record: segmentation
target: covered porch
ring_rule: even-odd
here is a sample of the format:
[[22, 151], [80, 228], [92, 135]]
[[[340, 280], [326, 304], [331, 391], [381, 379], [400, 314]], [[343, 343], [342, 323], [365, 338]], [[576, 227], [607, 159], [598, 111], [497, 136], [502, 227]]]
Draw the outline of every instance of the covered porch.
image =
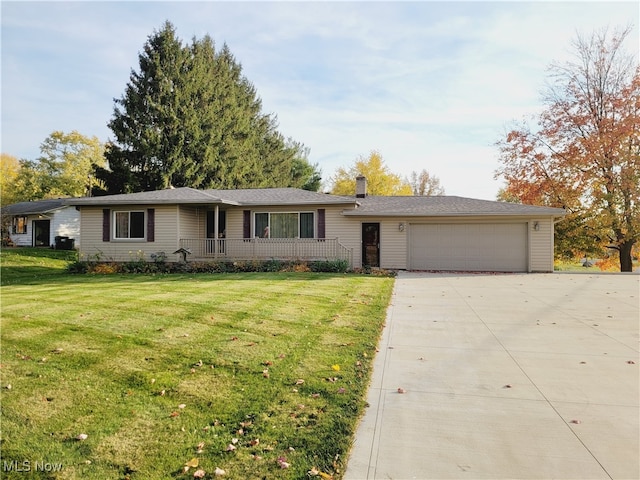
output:
[[250, 260], [265, 261], [274, 259], [285, 260], [318, 261], [345, 260], [352, 266], [353, 262], [353, 251], [341, 244], [337, 238], [257, 238], [180, 238], [180, 247], [191, 251], [190, 260]]

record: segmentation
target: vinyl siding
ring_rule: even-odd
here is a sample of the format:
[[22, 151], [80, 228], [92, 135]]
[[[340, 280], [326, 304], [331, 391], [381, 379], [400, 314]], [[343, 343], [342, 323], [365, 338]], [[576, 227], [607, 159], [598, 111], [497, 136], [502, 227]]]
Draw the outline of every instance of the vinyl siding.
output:
[[[169, 260], [174, 260], [173, 252], [179, 248], [178, 235], [176, 225], [178, 225], [178, 208], [174, 206], [157, 205], [137, 206], [116, 206], [110, 211], [143, 210], [150, 208], [155, 208], [155, 242], [148, 242], [141, 240], [112, 240], [108, 242], [102, 242], [102, 207], [81, 207], [81, 224], [80, 233], [82, 240], [82, 247], [80, 251], [80, 258], [84, 260], [95, 259], [118, 261], [127, 261], [141, 257], [150, 261], [152, 253], [164, 252]], [[111, 218], [111, 227], [113, 230], [113, 218]]]
[[44, 214], [42, 219], [39, 215], [27, 215], [27, 232], [24, 234], [16, 234], [10, 233], [10, 237], [16, 246], [33, 246], [33, 220], [50, 219], [50, 232], [49, 245], [55, 245], [55, 236], [66, 236], [74, 239], [76, 249], [80, 244], [80, 212], [73, 207], [67, 207]]
[[341, 244], [351, 251], [352, 263], [354, 267], [361, 267], [361, 223], [359, 219], [346, 217], [342, 215], [343, 207], [327, 206], [325, 222], [326, 228], [326, 238], [338, 238]]
[[403, 222], [408, 225], [407, 220], [400, 217], [391, 218], [387, 217], [343, 217], [338, 209], [336, 218], [332, 218], [331, 228], [327, 221], [327, 237], [339, 237], [341, 243], [353, 251], [353, 266], [357, 268], [362, 267], [362, 223], [380, 223], [380, 267], [390, 269], [407, 269], [407, 246], [406, 227], [404, 232], [399, 232], [399, 223]]
[[[37, 219], [37, 216], [31, 215], [27, 215], [26, 233], [15, 233], [10, 233], [10, 237], [15, 246], [33, 246], [33, 220]], [[12, 232], [12, 223], [9, 227], [10, 231]], [[13, 222], [13, 215], [10, 220]]]
[[50, 227], [50, 244], [55, 244], [55, 236], [65, 236], [74, 239], [75, 248], [80, 248], [80, 212], [74, 207], [66, 207], [48, 216], [52, 216]]
[[[529, 253], [530, 259], [529, 270], [532, 272], [553, 272], [554, 242], [554, 226], [552, 218], [540, 218], [538, 219], [533, 219], [529, 221], [529, 241], [530, 249]], [[538, 222], [539, 227], [538, 231], [534, 229], [535, 222]]]
[[179, 227], [175, 231], [178, 240], [181, 238], [204, 238], [206, 235], [206, 209], [202, 207], [179, 206]]

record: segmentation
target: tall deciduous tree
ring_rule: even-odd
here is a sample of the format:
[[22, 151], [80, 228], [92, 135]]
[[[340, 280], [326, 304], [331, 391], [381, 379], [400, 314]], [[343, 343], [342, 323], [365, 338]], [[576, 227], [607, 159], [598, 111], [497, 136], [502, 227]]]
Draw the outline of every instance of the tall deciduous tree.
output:
[[171, 186], [188, 186], [196, 188], [239, 188], [288, 186], [303, 187], [312, 185], [311, 177], [319, 174], [317, 167], [308, 164], [302, 145], [284, 138], [278, 131], [276, 117], [262, 113], [262, 105], [254, 87], [242, 74], [242, 69], [226, 45], [218, 51], [209, 35], [183, 46], [172, 24], [167, 21], [162, 28], [149, 37], [139, 57], [139, 71], [132, 71], [124, 95], [115, 101], [114, 113], [109, 125], [116, 138], [107, 151], [110, 169], [98, 172], [107, 181], [109, 193], [115, 193], [161, 189]]
[[43, 142], [40, 147], [41, 155], [37, 160], [19, 160], [20, 167], [14, 181], [13, 187], [19, 194], [17, 201], [35, 200], [45, 198], [68, 197], [78, 197], [90, 195], [93, 188], [100, 186], [100, 181], [93, 176], [95, 168], [105, 166], [104, 146], [97, 137], [87, 137], [76, 131], [68, 133], [60, 131], [53, 131]]
[[419, 173], [413, 171], [410, 176], [410, 183], [414, 195], [423, 196], [445, 195], [445, 190], [440, 184], [439, 178], [430, 174], [425, 168]]
[[0, 156], [0, 205], [4, 206], [10, 204], [23, 200], [20, 197], [20, 193], [16, 188], [15, 182], [20, 170], [20, 164], [18, 158], [8, 154], [2, 153]]
[[356, 192], [356, 177], [362, 175], [366, 177], [368, 194], [373, 195], [413, 195], [412, 187], [400, 176], [391, 172], [385, 164], [380, 153], [376, 151], [372, 151], [368, 157], [360, 156], [351, 167], [347, 168], [340, 167], [331, 179], [332, 185], [331, 193], [337, 195], [354, 195]]
[[621, 271], [632, 271], [632, 248], [640, 238], [640, 70], [633, 57], [624, 53], [622, 44], [630, 32], [628, 28], [610, 35], [606, 30], [595, 33], [589, 38], [580, 37], [574, 42], [576, 60], [561, 64], [552, 64], [550, 81], [544, 99], [546, 107], [538, 119], [538, 127], [534, 129], [524, 123], [511, 130], [498, 143], [501, 153], [501, 165], [495, 174], [507, 181], [502, 194], [504, 198], [518, 198], [521, 202], [566, 207], [570, 213], [567, 239], [588, 247], [595, 242], [618, 251]]

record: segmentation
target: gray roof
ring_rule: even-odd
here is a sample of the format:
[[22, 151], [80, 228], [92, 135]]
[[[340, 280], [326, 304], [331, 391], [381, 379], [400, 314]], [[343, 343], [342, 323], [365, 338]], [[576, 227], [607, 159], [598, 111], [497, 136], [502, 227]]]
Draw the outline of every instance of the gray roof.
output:
[[3, 215], [28, 215], [48, 213], [63, 208], [69, 204], [67, 202], [71, 199], [65, 198], [60, 199], [50, 199], [22, 202], [16, 203], [11, 205], [3, 206], [1, 210]]
[[153, 191], [111, 195], [70, 199], [69, 203], [73, 205], [104, 205], [139, 204], [196, 204], [221, 202], [221, 200], [210, 195], [201, 190], [194, 189], [189, 187], [181, 187], [183, 188], [168, 189]]
[[287, 205], [310, 204], [346, 204], [355, 205], [356, 199], [351, 196], [339, 196], [293, 188], [265, 188], [261, 189], [221, 190], [206, 190], [205, 192], [210, 194], [241, 205]]
[[359, 205], [356, 209], [346, 210], [342, 213], [348, 216], [471, 216], [480, 215], [484, 216], [491, 215], [523, 216], [540, 215], [564, 216], [566, 212], [563, 209], [484, 200], [475, 199], [456, 196], [368, 196], [363, 198], [357, 198]]
[[69, 203], [73, 205], [106, 205], [139, 204], [206, 204], [253, 205], [288, 205], [311, 204], [355, 204], [355, 198], [330, 195], [293, 188], [240, 189], [236, 190], [199, 190], [188, 187], [136, 193], [70, 199]]
[[489, 215], [543, 215], [562, 216], [566, 214], [562, 209], [474, 199], [455, 196], [369, 196], [362, 198], [351, 196], [339, 196], [293, 188], [276, 188], [221, 190], [199, 190], [187, 187], [154, 191], [93, 197], [66, 199], [68, 205], [91, 205], [102, 206], [132, 204], [144, 205], [161, 204], [196, 204], [200, 205], [223, 204], [241, 206], [312, 205], [332, 204], [345, 206], [344, 214], [348, 216], [460, 216]]

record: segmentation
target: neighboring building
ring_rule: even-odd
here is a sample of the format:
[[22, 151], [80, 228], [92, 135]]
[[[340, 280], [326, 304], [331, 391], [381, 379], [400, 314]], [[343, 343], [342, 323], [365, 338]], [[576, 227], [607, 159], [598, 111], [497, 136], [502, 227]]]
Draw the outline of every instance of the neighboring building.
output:
[[56, 247], [56, 237], [62, 237], [73, 240], [72, 244], [77, 248], [80, 243], [80, 212], [74, 207], [66, 203], [71, 199], [52, 199], [22, 202], [2, 207], [1, 212], [2, 216], [7, 222], [8, 235], [11, 243], [16, 246], [47, 247]]
[[565, 215], [565, 210], [449, 196], [389, 197], [366, 196], [366, 180], [360, 178], [356, 197], [338, 196], [289, 188], [228, 190], [200, 190], [185, 188], [67, 200], [68, 204], [80, 209], [82, 246], [81, 257], [97, 256], [106, 260], [125, 261], [142, 256], [150, 261], [153, 253], [164, 252], [170, 260], [180, 260], [179, 255], [173, 253], [181, 247], [192, 251], [189, 260], [225, 259], [231, 260], [270, 259], [346, 259], [354, 267], [368, 266], [392, 269], [427, 270], [553, 272], [554, 223]]

